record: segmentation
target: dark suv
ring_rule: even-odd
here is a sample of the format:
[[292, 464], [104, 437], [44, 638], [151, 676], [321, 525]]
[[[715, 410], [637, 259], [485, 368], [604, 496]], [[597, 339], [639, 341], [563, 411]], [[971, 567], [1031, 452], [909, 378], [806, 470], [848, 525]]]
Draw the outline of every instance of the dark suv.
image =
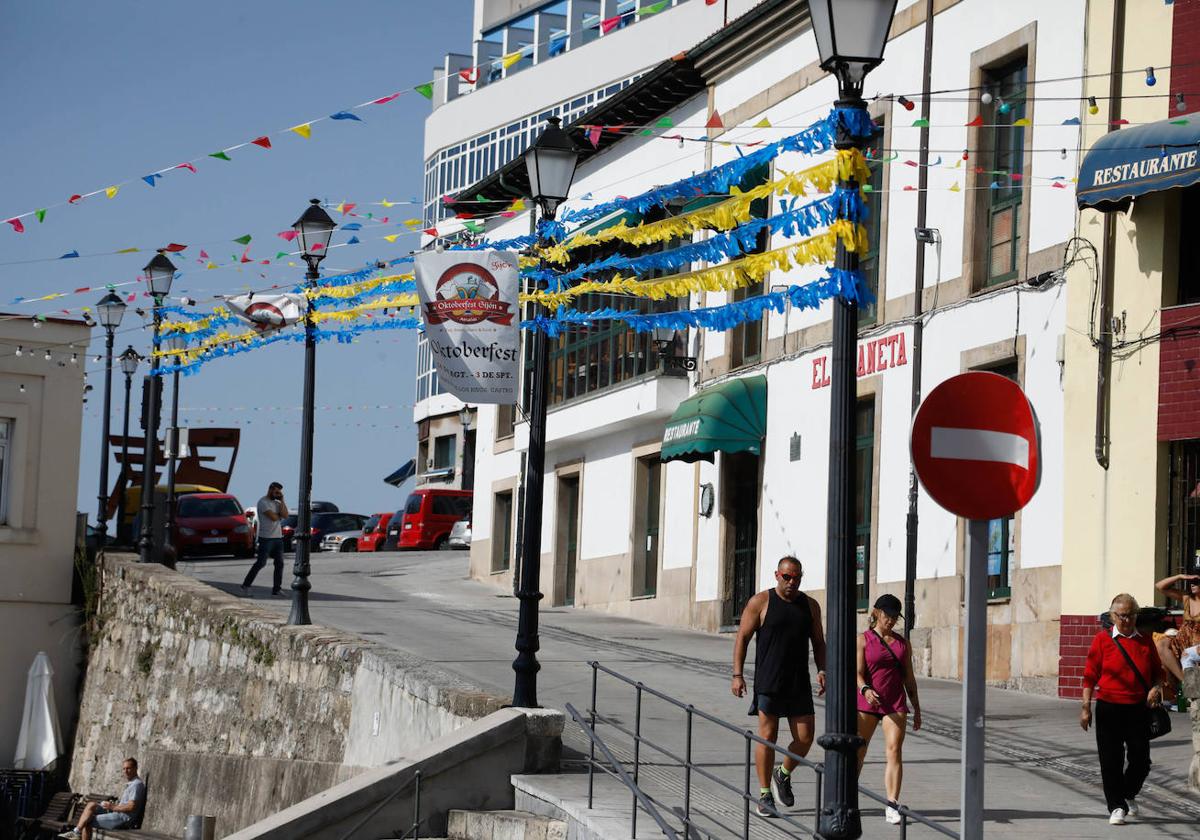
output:
[[[288, 552], [292, 551], [294, 547], [294, 533], [298, 519], [297, 515], [293, 513], [284, 519], [281, 530], [284, 543], [284, 550]], [[318, 513], [338, 512], [338, 506], [332, 502], [320, 501], [311, 501], [310, 506], [314, 523]]]

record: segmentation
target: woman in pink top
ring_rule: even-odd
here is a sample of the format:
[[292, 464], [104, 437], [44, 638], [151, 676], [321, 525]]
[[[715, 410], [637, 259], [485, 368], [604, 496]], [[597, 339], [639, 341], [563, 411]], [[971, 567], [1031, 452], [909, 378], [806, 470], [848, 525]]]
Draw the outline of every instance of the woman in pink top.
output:
[[884, 812], [887, 823], [899, 824], [901, 820], [898, 803], [902, 781], [902, 749], [909, 712], [906, 699], [913, 701], [913, 731], [921, 729], [921, 712], [909, 646], [906, 640], [893, 631], [901, 612], [901, 603], [894, 595], [884, 594], [877, 599], [871, 612], [869, 629], [858, 638], [858, 732], [865, 742], [858, 754], [858, 767], [860, 773], [872, 735], [882, 721], [886, 747], [885, 788], [889, 800]]

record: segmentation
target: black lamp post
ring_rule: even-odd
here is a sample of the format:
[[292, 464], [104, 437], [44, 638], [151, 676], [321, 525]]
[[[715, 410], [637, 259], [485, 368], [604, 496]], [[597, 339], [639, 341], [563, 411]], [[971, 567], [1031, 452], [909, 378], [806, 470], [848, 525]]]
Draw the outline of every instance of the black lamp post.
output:
[[[861, 837], [862, 831], [858, 802], [856, 753], [863, 740], [857, 735], [856, 686], [855, 499], [855, 442], [857, 302], [840, 297], [834, 299], [831, 386], [830, 463], [827, 538], [827, 691], [825, 733], [818, 741], [825, 751], [825, 783], [816, 833], [831, 840]], [[897, 0], [860, 0], [850, 3], [827, 0], [810, 0], [809, 10], [822, 68], [836, 76], [839, 88], [838, 108], [867, 111], [862, 92], [865, 75], [881, 62]], [[847, 249], [839, 237], [835, 260], [836, 267], [848, 271], [857, 270], [860, 255]], [[860, 149], [865, 141], [839, 123], [837, 149]], [[857, 188], [858, 184], [850, 180], [841, 186]]]
[[[143, 357], [130, 345], [119, 357], [119, 363], [121, 370], [125, 377], [124, 410], [121, 465], [123, 475], [128, 473], [128, 449], [131, 387], [132, 378]], [[126, 512], [125, 501], [127, 488], [123, 488], [118, 500], [118, 506], [115, 535], [120, 540]]]
[[[311, 495], [314, 428], [315, 373], [315, 325], [312, 319], [313, 303], [309, 297], [305, 314], [305, 350], [301, 452], [298, 503], [292, 588], [293, 596], [288, 623], [295, 625], [311, 625], [308, 604], [311, 544]], [[325, 258], [333, 231], [336, 225], [317, 199], [312, 199], [310, 205], [292, 227], [297, 233], [302, 256], [307, 265], [306, 287], [312, 289], [319, 278], [319, 264]]]
[[[548, 361], [548, 338], [543, 330], [532, 330], [529, 339], [533, 344], [529, 414], [529, 440], [527, 452], [518, 598], [519, 616], [516, 643], [517, 656], [514, 661], [515, 681], [512, 705], [519, 708], [537, 708], [537, 674], [540, 669], [536, 654], [540, 647], [538, 632], [538, 603], [543, 596], [540, 590], [540, 564], [547, 407]], [[550, 117], [542, 133], [524, 155], [530, 186], [530, 194], [540, 210], [543, 218], [554, 219], [557, 207], [567, 198], [579, 159], [579, 149], [555, 117]], [[531, 316], [537, 318], [546, 310], [540, 303], [533, 303]]]
[[97, 521], [98, 545], [102, 548], [106, 545], [109, 491], [109, 444], [114, 333], [121, 322], [126, 306], [122, 299], [111, 291], [95, 305], [98, 323], [105, 329], [105, 367], [102, 436], [102, 443], [100, 453], [100, 468]]
[[[156, 375], [159, 365], [158, 354], [151, 353], [151, 375], [147, 378], [148, 402], [143, 460], [143, 479], [139, 549], [141, 562], [152, 562], [154, 558], [155, 536], [153, 517], [156, 491], [155, 466], [161, 395], [161, 378]], [[154, 345], [156, 350], [161, 326], [161, 307], [164, 298], [169, 294], [176, 270], [175, 265], [160, 251], [144, 268], [144, 274], [148, 288], [154, 301], [153, 324]]]
[[[174, 547], [175, 541], [174, 533], [176, 496], [176, 471], [179, 455], [180, 433], [178, 424], [179, 388], [180, 379], [179, 370], [172, 372], [172, 403], [170, 425], [167, 436], [170, 442], [167, 478], [167, 514], [166, 537]], [[161, 342], [160, 349], [173, 354], [177, 354], [186, 349], [187, 341], [183, 335], [177, 334], [168, 337]], [[180, 360], [179, 355], [173, 355], [172, 360], [176, 367]]]

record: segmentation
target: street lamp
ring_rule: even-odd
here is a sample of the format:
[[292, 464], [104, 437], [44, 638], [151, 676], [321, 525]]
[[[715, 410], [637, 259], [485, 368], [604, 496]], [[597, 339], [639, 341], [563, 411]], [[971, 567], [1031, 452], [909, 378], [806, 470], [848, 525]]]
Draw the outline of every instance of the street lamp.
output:
[[181, 361], [178, 354], [187, 348], [187, 338], [180, 333], [166, 337], [160, 344], [160, 349], [173, 354], [172, 363], [175, 369], [172, 374], [172, 403], [170, 424], [168, 435], [170, 446], [167, 481], [167, 515], [166, 538], [174, 544], [176, 469], [179, 456], [180, 432], [178, 425], [179, 385], [180, 380], [178, 367]]
[[98, 323], [105, 329], [105, 370], [102, 433], [102, 444], [100, 452], [100, 468], [97, 523], [98, 545], [102, 548], [106, 545], [109, 491], [108, 483], [109, 471], [109, 445], [114, 334], [123, 317], [126, 305], [122, 299], [111, 291], [95, 305]]
[[[130, 345], [119, 357], [119, 365], [125, 377], [124, 410], [121, 463], [122, 467], [122, 475], [128, 475], [128, 450], [131, 388], [132, 377], [136, 372], [143, 357]], [[125, 504], [127, 487], [123, 483], [122, 492], [118, 499], [118, 506], [116, 528], [116, 537], [120, 539], [126, 511]]]
[[[161, 394], [161, 379], [156, 375], [159, 365], [159, 357], [152, 352], [151, 359], [151, 373], [147, 381], [149, 391], [143, 460], [143, 483], [141, 511], [142, 515], [139, 548], [141, 562], [148, 563], [153, 561], [155, 539], [153, 518], [155, 495], [155, 463]], [[157, 349], [161, 323], [161, 309], [164, 298], [169, 294], [176, 270], [175, 265], [160, 251], [144, 268], [144, 277], [154, 302], [153, 317], [153, 346]]]
[[[529, 439], [527, 451], [518, 597], [519, 601], [519, 621], [515, 647], [518, 653], [513, 663], [515, 678], [512, 706], [520, 708], [538, 708], [536, 692], [537, 674], [540, 669], [536, 654], [540, 647], [538, 632], [538, 603], [543, 596], [540, 590], [540, 565], [546, 426], [549, 371], [548, 360], [548, 337], [544, 331], [535, 329], [528, 338], [532, 343], [532, 374], [530, 386]], [[550, 117], [542, 133], [524, 155], [530, 186], [530, 194], [545, 219], [553, 219], [558, 207], [568, 195], [581, 151], [560, 126], [558, 117]], [[533, 319], [544, 314], [544, 306], [536, 302], [531, 305]]]
[[472, 424], [474, 414], [469, 406], [464, 405], [460, 410], [458, 414], [461, 427], [465, 431], [469, 431]]
[[[857, 302], [838, 295], [833, 302], [829, 493], [827, 535], [827, 689], [825, 733], [818, 741], [825, 751], [823, 800], [817, 823], [817, 835], [833, 840], [861, 837], [862, 831], [858, 802], [856, 753], [863, 740], [857, 735], [855, 545], [855, 445]], [[858, 110], [865, 119], [866, 104], [862, 98], [864, 76], [881, 62], [897, 0], [858, 0], [852, 3], [829, 0], [811, 0], [809, 10], [822, 68], [836, 76], [839, 89], [838, 109]], [[856, 123], [839, 119], [835, 146], [839, 149], [862, 149], [866, 138], [856, 136], [851, 127]], [[848, 272], [858, 269], [858, 251], [848, 251], [839, 236], [834, 266]], [[859, 185], [853, 179], [839, 184], [855, 190]]]
[[[305, 316], [305, 349], [300, 476], [292, 587], [293, 595], [288, 623], [295, 625], [311, 625], [308, 604], [311, 545], [311, 497], [314, 427], [315, 373], [315, 325], [312, 319], [313, 301], [309, 296]], [[293, 225], [301, 250], [301, 255], [307, 266], [306, 287], [311, 290], [319, 278], [319, 264], [326, 256], [335, 223], [321, 205], [320, 200], [314, 198], [301, 216]]]

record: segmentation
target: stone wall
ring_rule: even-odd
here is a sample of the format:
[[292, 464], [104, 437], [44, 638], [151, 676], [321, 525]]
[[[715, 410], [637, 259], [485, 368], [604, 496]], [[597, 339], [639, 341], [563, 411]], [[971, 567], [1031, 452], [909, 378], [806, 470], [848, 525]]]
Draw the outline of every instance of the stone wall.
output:
[[138, 756], [149, 785], [145, 827], [180, 835], [187, 814], [216, 814], [219, 835], [227, 835], [361, 772], [411, 754], [434, 740], [503, 707], [506, 698], [490, 695], [416, 657], [323, 626], [291, 627], [277, 614], [161, 566], [137, 564], [130, 556], [110, 555], [103, 562], [99, 612], [101, 624], [89, 659], [70, 780], [75, 791], [117, 793], [121, 785], [120, 766], [124, 756]]

